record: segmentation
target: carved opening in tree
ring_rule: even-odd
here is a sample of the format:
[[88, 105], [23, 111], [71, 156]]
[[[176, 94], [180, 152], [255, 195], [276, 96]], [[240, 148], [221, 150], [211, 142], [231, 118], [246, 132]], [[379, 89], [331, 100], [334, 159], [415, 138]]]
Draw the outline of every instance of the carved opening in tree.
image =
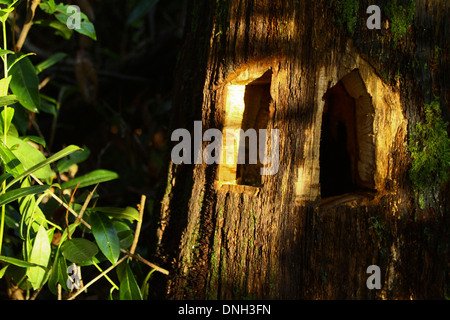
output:
[[324, 98], [325, 102], [322, 119], [320, 154], [320, 182], [322, 198], [329, 197], [365, 189], [374, 189], [375, 146], [373, 136], [373, 121], [374, 111], [370, 97], [357, 69], [346, 76], [326, 92]]
[[[225, 119], [223, 141], [224, 163], [219, 166], [218, 183], [232, 185], [234, 184], [259, 187], [262, 185], [261, 176], [261, 169], [263, 165], [260, 161], [260, 156], [259, 149], [266, 147], [267, 141], [261, 141], [260, 129], [267, 129], [268, 123], [270, 116], [270, 106], [272, 99], [270, 93], [272, 74], [272, 70], [258, 71], [253, 74], [249, 71], [248, 75], [229, 84], [226, 88]], [[263, 139], [268, 139], [266, 134]]]
[[[261, 186], [261, 169], [263, 166], [259, 160], [259, 152], [258, 148], [262, 147], [266, 145], [266, 141], [260, 141], [259, 129], [267, 129], [269, 118], [271, 98], [270, 91], [270, 87], [272, 72], [270, 69], [260, 78], [250, 83], [245, 87], [244, 102], [245, 107], [243, 116], [241, 129], [243, 130], [244, 134], [243, 138], [245, 139], [245, 148], [244, 152], [245, 162], [237, 165], [237, 180], [238, 184], [250, 185], [257, 186]], [[258, 155], [252, 160], [250, 156], [251, 153]]]

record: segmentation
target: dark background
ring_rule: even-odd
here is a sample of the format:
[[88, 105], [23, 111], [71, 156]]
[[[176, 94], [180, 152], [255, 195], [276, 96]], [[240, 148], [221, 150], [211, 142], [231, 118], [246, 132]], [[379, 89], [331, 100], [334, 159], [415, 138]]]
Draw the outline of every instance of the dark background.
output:
[[[167, 142], [170, 138], [168, 127], [171, 112], [172, 88], [175, 67], [179, 57], [183, 33], [186, 1], [182, 0], [159, 1], [151, 0], [136, 0], [130, 1], [116, 0], [100, 1], [87, 1], [93, 13], [90, 17], [96, 29], [97, 41], [91, 41], [75, 32], [69, 41], [53, 33], [51, 28], [34, 25], [28, 36], [29, 43], [21, 50], [28, 53], [32, 48], [38, 54], [31, 59], [35, 65], [46, 58], [45, 53], [65, 52], [68, 56], [61, 62], [39, 75], [40, 81], [48, 75], [52, 80], [40, 92], [56, 99], [64, 86], [66, 94], [61, 105], [54, 142], [50, 151], [55, 152], [70, 144], [85, 146], [91, 150], [91, 156], [79, 166], [78, 176], [96, 169], [105, 169], [118, 172], [120, 179], [101, 184], [99, 188], [99, 205], [123, 207], [139, 204], [142, 193], [147, 196], [147, 210], [142, 231], [143, 235], [157, 217], [157, 210], [153, 210], [155, 201], [161, 201], [159, 192], [166, 182]], [[91, 67], [80, 71], [86, 75], [95, 72], [97, 79], [97, 85], [87, 76], [81, 80], [76, 78], [77, 56], [82, 49]], [[44, 113], [36, 114], [36, 121], [47, 141], [51, 133], [52, 116]], [[89, 7], [82, 7], [83, 1], [71, 2], [80, 5], [82, 11], [89, 15]], [[145, 241], [151, 237], [141, 237], [140, 246], [146, 246]], [[87, 97], [83, 94], [85, 90], [98, 93]], [[37, 10], [35, 20], [45, 14], [41, 10]], [[142, 9], [137, 17], [134, 11], [140, 5]]]
[[[56, 34], [54, 29], [36, 24], [32, 26], [22, 52], [36, 52], [35, 56], [29, 57], [35, 66], [57, 52], [67, 53], [67, 58], [38, 75], [40, 83], [48, 76], [50, 80], [40, 93], [61, 101], [56, 130], [52, 135], [53, 115], [42, 112], [34, 115], [38, 130], [29, 121], [27, 135], [43, 135], [48, 144], [54, 134], [54, 142], [49, 147], [48, 153], [54, 153], [71, 144], [89, 148], [91, 153], [88, 159], [79, 165], [77, 177], [97, 169], [106, 169], [119, 173], [119, 179], [99, 184], [98, 206], [118, 207], [137, 206], [143, 194], [147, 199], [141, 235], [136, 252], [154, 263], [156, 231], [159, 215], [159, 206], [166, 183], [170, 136], [169, 125], [172, 109], [173, 86], [176, 66], [181, 54], [187, 0], [105, 0], [67, 1], [81, 7], [81, 11], [87, 14], [95, 26], [97, 42], [75, 32], [69, 40]], [[81, 295], [80, 299], [108, 299], [110, 285], [104, 278], [91, 288], [89, 293]], [[132, 268], [139, 281], [149, 272], [148, 267], [137, 263]], [[16, 22], [21, 29], [25, 15], [25, 5], [17, 11]], [[87, 267], [82, 276], [89, 280], [99, 273], [94, 267]], [[54, 18], [37, 9], [34, 21]], [[150, 298], [160, 298], [160, 288], [150, 289]], [[53, 299], [57, 298], [44, 290], [40, 294], [39, 299]], [[6, 291], [2, 280], [0, 289], [3, 300]], [[78, 64], [77, 59], [82, 54], [85, 64]], [[155, 272], [153, 278], [163, 277]], [[77, 78], [77, 72], [83, 76]], [[115, 271], [110, 276], [115, 277]]]

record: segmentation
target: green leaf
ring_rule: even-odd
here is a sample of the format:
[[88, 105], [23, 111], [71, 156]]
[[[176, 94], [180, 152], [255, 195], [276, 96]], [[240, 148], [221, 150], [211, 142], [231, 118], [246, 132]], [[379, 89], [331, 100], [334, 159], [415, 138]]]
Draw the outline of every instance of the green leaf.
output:
[[9, 191], [5, 192], [4, 194], [0, 195], [0, 207], [16, 200], [25, 196], [30, 195], [42, 193], [49, 189], [52, 186], [48, 185], [37, 185], [39, 186], [34, 186], [16, 189]]
[[150, 282], [148, 282], [151, 276], [156, 270], [157, 269], [152, 269], [147, 275], [142, 284], [140, 289], [143, 296], [143, 299], [146, 300], [148, 299], [149, 283]]
[[75, 6], [63, 4], [56, 5], [55, 15], [56, 19], [65, 25], [70, 29], [72, 29], [79, 33], [87, 36], [93, 39], [93, 40], [97, 40], [96, 33], [94, 25], [90, 22], [88, 18], [83, 12], [79, 11], [77, 12]]
[[3, 23], [5, 23], [9, 15], [9, 13], [10, 13], [15, 9], [13, 8], [4, 8], [6, 9], [1, 9], [0, 12], [0, 21]]
[[64, 290], [68, 291], [67, 285], [66, 282], [68, 276], [67, 273], [67, 265], [66, 261], [59, 251], [58, 251], [55, 257], [52, 268], [50, 276], [48, 283], [48, 286], [51, 292], [56, 295], [57, 293], [57, 284], [60, 283]]
[[41, 111], [52, 115], [56, 117], [57, 114], [56, 107], [55, 105], [43, 99], [41, 94], [41, 105], [40, 109]]
[[69, 40], [73, 34], [73, 30], [69, 29], [68, 29], [66, 25], [56, 20], [52, 20], [45, 19], [41, 20], [36, 20], [32, 23], [35, 25], [38, 25], [43, 27], [47, 27], [51, 28], [55, 30], [54, 34], [62, 37], [66, 40]]
[[[14, 117], [12, 122], [17, 129], [16, 131], [19, 130], [21, 134], [25, 135], [28, 129], [28, 124], [29, 122], [27, 110], [20, 105], [19, 103], [15, 103], [15, 104], [11, 106], [15, 111]], [[10, 135], [14, 136], [13, 134]]]
[[80, 224], [80, 222], [76, 223], [74, 223], [70, 224], [68, 228], [67, 227], [65, 228], [63, 233], [60, 239], [60, 243], [59, 246], [60, 246], [65, 243], [66, 239], [68, 238], [67, 229], [69, 229], [70, 233], [71, 237], [72, 236], [76, 229]]
[[0, 49], [0, 55], [10, 54], [14, 54], [14, 52], [10, 50], [8, 50]]
[[135, 208], [131, 207], [122, 208], [110, 207], [96, 207], [91, 209], [90, 210], [90, 211], [95, 212], [101, 212], [111, 217], [118, 218], [122, 218], [132, 220], [139, 220], [139, 213]]
[[120, 221], [114, 221], [114, 223], [113, 224], [117, 232], [118, 238], [119, 236], [120, 246], [121, 248], [126, 250], [130, 248], [133, 242], [134, 238], [133, 232], [128, 224], [125, 223]]
[[119, 290], [120, 292], [119, 297], [120, 295], [120, 300], [143, 300], [142, 295], [140, 289], [131, 269], [128, 263], [127, 263], [124, 271], [120, 280], [120, 286]]
[[7, 265], [1, 269], [0, 270], [0, 279], [2, 279], [9, 265]]
[[1, 96], [0, 99], [0, 106], [10, 105], [16, 103], [18, 100], [17, 96], [13, 95], [7, 95], [5, 96]]
[[[37, 264], [43, 266], [47, 266], [49, 262], [51, 251], [51, 247], [49, 238], [47, 233], [44, 227], [40, 226], [34, 242], [33, 248], [30, 257], [29, 262]], [[32, 285], [35, 290], [41, 287], [43, 283], [44, 278], [46, 274], [47, 270], [41, 267], [30, 267], [27, 271], [28, 280], [30, 281]]]
[[95, 170], [87, 174], [73, 179], [62, 184], [61, 187], [63, 189], [71, 189], [75, 187], [80, 182], [79, 188], [81, 188], [89, 186], [116, 179], [118, 178], [118, 174], [114, 172], [106, 170], [98, 169], [100, 170]]
[[0, 0], [0, 4], [4, 4], [7, 5], [8, 8], [12, 7], [15, 3], [19, 1], [20, 0]]
[[[14, 115], [14, 109], [9, 107], [6, 107], [6, 108], [2, 110], [0, 117], [0, 122], [1, 126], [0, 130], [3, 135], [4, 131], [4, 130], [6, 126], [6, 133], [8, 132]], [[4, 97], [0, 97], [0, 102], [2, 98], [6, 98]], [[12, 96], [7, 96], [10, 97]], [[5, 122], [6, 119], [6, 124]]]
[[105, 216], [101, 214], [91, 214], [89, 218], [90, 223], [95, 240], [101, 251], [105, 256], [112, 264], [116, 263], [119, 257], [120, 253], [120, 244], [118, 236], [116, 231], [113, 225], [109, 219]]
[[[28, 231], [31, 227], [36, 233], [42, 224], [45, 228], [47, 225], [47, 221], [45, 216], [41, 209], [40, 210], [39, 204], [42, 200], [41, 196], [36, 200], [35, 195], [28, 195], [19, 199], [19, 209], [21, 216], [19, 229], [19, 233], [22, 238], [26, 238], [24, 230], [25, 226], [28, 226]], [[26, 179], [22, 184], [22, 188], [29, 187], [29, 183]]]
[[37, 74], [38, 74], [44, 70], [54, 65], [67, 56], [67, 54], [62, 52], [60, 52], [53, 54], [51, 57], [40, 63], [36, 66], [36, 70]]
[[52, 156], [44, 160], [33, 166], [17, 177], [9, 183], [6, 187], [6, 189], [10, 186], [14, 184], [16, 182], [32, 173], [37, 171], [41, 169], [41, 168], [48, 167], [50, 163], [52, 163], [76, 151], [82, 149], [77, 146], [71, 145], [70, 145]]
[[29, 141], [42, 145], [45, 149], [46, 145], [46, 141], [42, 138], [37, 136], [24, 136], [20, 138], [25, 142]]
[[10, 205], [7, 205], [6, 209], [6, 213], [5, 222], [6, 227], [13, 229], [16, 231], [18, 229], [19, 225], [18, 221], [20, 221], [20, 215], [14, 207]]
[[133, 25], [147, 15], [150, 11], [158, 2], [158, 0], [141, 0], [135, 7], [131, 14], [130, 15], [127, 21], [127, 25]]
[[2, 160], [5, 165], [5, 171], [13, 175], [14, 177], [18, 177], [20, 175], [25, 171], [20, 161], [8, 148], [4, 146], [0, 142], [0, 156]]
[[0, 256], [0, 261], [20, 267], [24, 268], [35, 267], [40, 267], [44, 268], [44, 266], [39, 265], [35, 263], [33, 263], [18, 259], [10, 257], [2, 256]]
[[98, 252], [98, 248], [96, 244], [86, 239], [82, 238], [75, 238], [64, 242], [61, 248], [63, 256], [68, 260], [79, 265], [89, 265], [93, 263], [92, 259]]
[[65, 157], [59, 161], [56, 165], [57, 170], [61, 173], [65, 172], [70, 169], [72, 165], [80, 163], [84, 161], [89, 157], [91, 150], [85, 146], [83, 146], [83, 150], [77, 151], [70, 155]]
[[5, 96], [8, 95], [8, 91], [10, 83], [12, 77], [10, 76], [6, 77], [8, 78], [4, 78], [0, 79], [0, 94], [1, 96]]
[[[18, 179], [16, 177], [17, 181], [30, 173], [34, 172], [36, 177], [42, 179], [46, 179], [51, 177], [55, 175], [48, 164], [43, 166], [40, 165], [47, 160], [43, 154], [37, 149], [32, 146], [28, 143], [18, 138], [11, 136], [7, 136], [7, 145], [15, 156], [17, 157], [24, 167], [29, 171], [26, 175], [24, 172], [23, 176]], [[38, 170], [30, 170], [38, 165]], [[16, 148], [12, 149], [14, 145]]]
[[[39, 86], [39, 81], [34, 67], [28, 57], [25, 57], [13, 65], [10, 70], [10, 74], [12, 77], [10, 85], [12, 91], [18, 98], [21, 105], [30, 111], [38, 113], [40, 105]], [[8, 56], [8, 65], [12, 65], [13, 61], [20, 58], [20, 53]]]
[[[37, 55], [34, 53], [26, 53], [28, 54], [23, 54], [13, 59], [9, 59], [8, 62], [10, 63], [8, 67], [8, 71], [18, 62], [28, 56], [33, 55]], [[9, 61], [10, 60], [12, 61]]]
[[56, 5], [55, 4], [54, 0], [46, 0], [48, 1], [41, 2], [39, 5], [40, 9], [49, 14], [52, 14], [55, 10]]

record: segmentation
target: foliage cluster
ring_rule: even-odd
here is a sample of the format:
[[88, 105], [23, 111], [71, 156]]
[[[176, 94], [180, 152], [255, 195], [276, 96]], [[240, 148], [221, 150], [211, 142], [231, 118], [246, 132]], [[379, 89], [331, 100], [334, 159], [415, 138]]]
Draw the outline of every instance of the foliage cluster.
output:
[[[45, 286], [51, 294], [60, 298], [73, 299], [101, 278], [106, 278], [111, 284], [110, 299], [144, 299], [148, 290], [148, 280], [153, 271], [160, 269], [134, 253], [136, 248], [145, 204], [144, 195], [138, 208], [131, 207], [121, 208], [96, 206], [101, 194], [97, 190], [98, 184], [119, 178], [115, 172], [99, 169], [80, 176], [76, 175], [78, 165], [89, 157], [90, 149], [71, 145], [55, 153], [50, 152], [45, 137], [28, 135], [29, 121], [40, 132], [38, 125], [32, 115], [39, 113], [48, 113], [56, 119], [65, 91], [62, 87], [57, 99], [41, 93], [41, 72], [63, 60], [67, 55], [58, 52], [36, 66], [28, 57], [34, 53], [22, 54], [19, 42], [24, 40], [31, 26], [31, 21], [25, 20], [18, 42], [13, 41], [12, 50], [8, 50], [7, 25], [13, 30], [17, 28], [15, 16], [16, 12], [25, 8], [33, 17], [35, 12], [29, 10], [40, 10], [45, 18], [33, 22], [47, 28], [67, 40], [76, 32], [96, 41], [95, 27], [84, 13], [80, 12], [79, 28], [70, 28], [69, 19], [73, 19], [71, 8], [66, 4], [56, 4], [54, 0], [42, 0], [37, 7], [27, 6], [25, 1], [15, 0], [0, 0], [0, 20], [2, 24], [3, 46], [0, 50], [3, 66], [3, 76], [0, 80], [0, 104], [3, 108], [0, 117], [0, 155], [1, 161], [0, 186], [0, 279], [5, 279], [11, 297], [35, 299]], [[74, 284], [79, 282], [80, 273], [72, 277], [69, 271], [72, 264], [77, 271], [81, 267], [93, 266], [101, 273], [78, 291], [74, 290]], [[153, 267], [139, 286], [132, 270], [131, 256]], [[106, 274], [115, 267], [117, 271], [118, 285]], [[132, 23], [139, 19], [136, 12], [130, 18]], [[109, 264], [108, 270], [102, 271], [101, 264]]]
[[414, 17], [415, 11], [415, 0], [408, 0], [408, 3], [404, 5], [397, 4], [397, 0], [393, 0], [395, 1], [391, 1], [389, 7], [387, 7], [387, 13], [390, 23], [390, 27], [393, 37], [394, 45], [400, 39], [406, 35], [410, 28]]
[[438, 98], [436, 98], [429, 104], [424, 104], [425, 119], [424, 123], [417, 123], [409, 138], [409, 148], [412, 158], [412, 165], [409, 172], [410, 178], [414, 187], [419, 193], [419, 200], [422, 208], [425, 206], [425, 196], [437, 190], [444, 182], [448, 181], [450, 165], [450, 141], [447, 131], [448, 123], [444, 121], [442, 117]]
[[340, 26], [344, 25], [348, 29], [349, 33], [353, 35], [358, 17], [359, 5], [359, 0], [339, 0], [334, 3], [335, 16], [335, 20], [336, 24]]

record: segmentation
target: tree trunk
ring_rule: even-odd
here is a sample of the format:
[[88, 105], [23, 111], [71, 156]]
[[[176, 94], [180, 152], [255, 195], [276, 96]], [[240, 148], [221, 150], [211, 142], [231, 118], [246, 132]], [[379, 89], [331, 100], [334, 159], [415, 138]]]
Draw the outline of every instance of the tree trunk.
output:
[[[421, 106], [438, 96], [443, 107], [450, 100], [448, 74], [448, 1], [416, 0], [414, 21], [405, 37], [394, 40], [393, 22], [385, 15], [389, 1], [378, 1], [381, 11], [382, 30], [366, 28], [368, 1], [357, 1], [356, 21], [343, 14], [350, 1], [195, 0], [189, 2], [191, 15], [188, 20], [184, 50], [180, 58], [175, 87], [173, 130], [186, 127], [194, 138], [194, 121], [201, 120], [203, 132], [210, 128], [223, 129], [244, 127], [246, 123], [262, 121], [261, 127], [270, 131], [279, 130], [279, 141], [268, 139], [268, 146], [279, 143], [279, 165], [277, 174], [249, 178], [253, 167], [246, 165], [170, 163], [168, 181], [161, 207], [160, 242], [159, 256], [171, 271], [167, 284], [168, 297], [175, 299], [320, 299], [443, 298], [449, 291], [449, 218], [448, 185], [444, 186], [435, 207], [420, 211], [407, 174], [411, 161], [407, 146], [408, 133], [423, 116]], [[381, 271], [381, 289], [368, 289], [366, 281], [370, 275], [366, 271], [369, 265], [378, 265]], [[239, 88], [246, 91], [239, 101], [245, 109], [238, 109], [230, 97]], [[270, 94], [270, 103], [262, 102], [265, 98], [256, 90]], [[448, 109], [443, 108], [443, 114], [448, 118]], [[437, 57], [432, 49], [439, 47]], [[259, 105], [251, 112], [251, 104]], [[337, 149], [344, 150], [341, 158]]]

